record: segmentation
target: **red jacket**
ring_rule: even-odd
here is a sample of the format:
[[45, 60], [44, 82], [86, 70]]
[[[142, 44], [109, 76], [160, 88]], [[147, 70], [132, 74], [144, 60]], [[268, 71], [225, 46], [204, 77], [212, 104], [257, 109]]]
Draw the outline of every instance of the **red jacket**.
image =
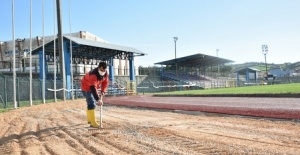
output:
[[81, 82], [81, 87], [82, 91], [88, 91], [92, 93], [95, 99], [95, 100], [99, 100], [98, 94], [97, 91], [100, 87], [101, 84], [101, 91], [104, 92], [105, 92], [108, 86], [109, 81], [108, 79], [108, 75], [107, 73], [103, 76], [100, 75], [98, 71], [98, 68], [96, 68], [87, 73], [85, 75], [82, 79]]

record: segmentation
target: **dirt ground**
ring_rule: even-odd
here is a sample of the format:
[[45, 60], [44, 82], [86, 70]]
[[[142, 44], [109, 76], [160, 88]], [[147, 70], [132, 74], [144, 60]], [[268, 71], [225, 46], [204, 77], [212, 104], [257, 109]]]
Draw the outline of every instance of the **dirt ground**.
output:
[[[0, 114], [0, 154], [76, 154], [116, 154], [120, 155], [127, 154], [214, 154], [300, 154], [300, 125], [299, 121], [266, 119], [235, 116], [220, 115], [200, 113], [196, 115], [187, 114], [171, 111], [142, 109], [104, 105], [103, 112], [103, 121], [104, 129], [91, 129], [87, 123], [85, 112], [85, 100], [77, 100], [55, 103], [53, 103], [22, 108]], [[99, 119], [99, 111], [97, 111], [97, 116]]]

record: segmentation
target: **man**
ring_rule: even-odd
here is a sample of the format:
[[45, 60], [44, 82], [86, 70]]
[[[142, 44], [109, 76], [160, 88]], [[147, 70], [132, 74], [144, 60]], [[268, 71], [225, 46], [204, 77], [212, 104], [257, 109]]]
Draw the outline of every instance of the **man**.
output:
[[[100, 96], [104, 96], [109, 83], [107, 71], [106, 72], [107, 64], [104, 62], [100, 62], [98, 66], [98, 68], [96, 68], [85, 74], [81, 81], [81, 86], [82, 92], [86, 99], [87, 105], [87, 111], [86, 109], [88, 123], [89, 123], [91, 127], [99, 128], [99, 124], [96, 122], [95, 115], [95, 101], [97, 105], [101, 105], [103, 104]], [[100, 84], [101, 86], [101, 92], [99, 95], [97, 90], [100, 88]]]

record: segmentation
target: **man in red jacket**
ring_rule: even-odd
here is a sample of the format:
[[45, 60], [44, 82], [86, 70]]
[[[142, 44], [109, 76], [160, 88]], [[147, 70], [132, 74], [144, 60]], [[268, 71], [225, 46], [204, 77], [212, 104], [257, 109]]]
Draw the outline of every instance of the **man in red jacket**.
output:
[[[108, 65], [104, 62], [100, 62], [98, 66], [98, 68], [96, 68], [85, 74], [81, 81], [81, 86], [82, 92], [86, 99], [87, 105], [87, 111], [86, 109], [88, 123], [93, 127], [98, 128], [99, 126], [100, 125], [96, 122], [95, 115], [95, 101], [97, 105], [101, 105], [103, 104], [101, 98], [100, 100], [100, 96], [104, 96], [105, 93], [108, 86], [109, 81], [108, 78], [108, 74], [106, 70], [107, 66]], [[101, 93], [98, 94], [98, 91], [97, 91], [100, 87], [101, 84]]]

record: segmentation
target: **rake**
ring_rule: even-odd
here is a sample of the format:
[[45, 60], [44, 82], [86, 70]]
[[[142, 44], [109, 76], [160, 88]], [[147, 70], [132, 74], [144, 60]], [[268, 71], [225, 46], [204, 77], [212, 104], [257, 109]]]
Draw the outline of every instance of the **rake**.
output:
[[100, 98], [100, 100], [102, 104], [99, 106], [100, 110], [100, 128], [103, 128], [102, 119], [102, 113], [103, 99], [103, 95], [101, 95]]

